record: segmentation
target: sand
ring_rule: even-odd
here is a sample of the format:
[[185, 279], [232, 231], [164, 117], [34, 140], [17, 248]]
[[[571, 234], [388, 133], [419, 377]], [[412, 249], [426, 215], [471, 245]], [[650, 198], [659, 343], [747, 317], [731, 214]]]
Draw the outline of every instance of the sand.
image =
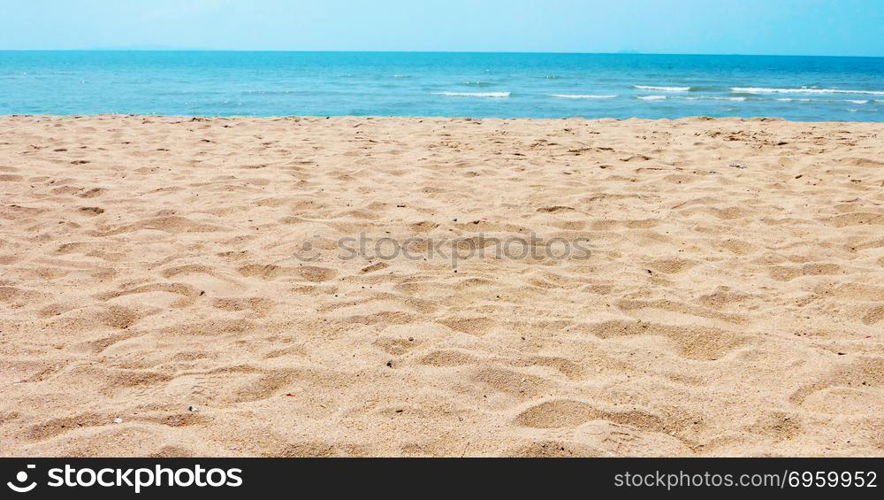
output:
[[[381, 118], [191, 118], [139, 116], [55, 117], [0, 117], [0, 455], [151, 456], [661, 456], [881, 456], [884, 444], [884, 124], [692, 119], [671, 121], [497, 120]], [[426, 250], [438, 241], [479, 246], [536, 234], [532, 255], [471, 255], [457, 262]], [[341, 255], [339, 239], [362, 235], [410, 244], [408, 256]], [[560, 244], [587, 244], [591, 254], [549, 255], [555, 237]]]

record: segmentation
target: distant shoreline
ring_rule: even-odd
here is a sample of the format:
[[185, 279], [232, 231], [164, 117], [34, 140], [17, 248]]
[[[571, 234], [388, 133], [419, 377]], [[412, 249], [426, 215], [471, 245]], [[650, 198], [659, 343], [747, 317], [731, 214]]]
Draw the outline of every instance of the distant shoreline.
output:
[[884, 59], [884, 56], [828, 54], [799, 54], [701, 53], [656, 53], [632, 51], [604, 52], [556, 51], [462, 51], [440, 50], [307, 50], [273, 49], [177, 48], [143, 48], [109, 47], [107, 48], [47, 48], [9, 49], [0, 48], [0, 53], [7, 52], [160, 52], [261, 53], [325, 54], [344, 54], [348, 53], [377, 54], [501, 54], [524, 55], [566, 55], [589, 56], [633, 56], [726, 57], [763, 57], [786, 58], [837, 58], [856, 59], [860, 58], [875, 59]]

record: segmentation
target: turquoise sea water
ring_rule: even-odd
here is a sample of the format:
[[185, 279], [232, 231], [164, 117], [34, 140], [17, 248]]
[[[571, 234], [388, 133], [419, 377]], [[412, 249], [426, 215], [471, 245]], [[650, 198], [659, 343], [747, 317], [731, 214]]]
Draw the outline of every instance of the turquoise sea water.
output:
[[815, 57], [474, 53], [238, 52], [189, 51], [0, 51], [0, 114], [72, 114], [127, 113], [191, 115], [370, 115], [558, 118], [562, 117], [673, 118], [698, 115], [715, 116], [772, 116], [805, 121], [884, 121], [884, 58]]

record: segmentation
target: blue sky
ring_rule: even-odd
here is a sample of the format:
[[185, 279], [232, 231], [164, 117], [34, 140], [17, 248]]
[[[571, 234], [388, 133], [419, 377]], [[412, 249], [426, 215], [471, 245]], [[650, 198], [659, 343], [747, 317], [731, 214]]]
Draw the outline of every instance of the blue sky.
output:
[[257, 50], [387, 50], [608, 52], [836, 55], [884, 56], [884, 0], [435, 0], [0, 0], [0, 49], [169, 48]]

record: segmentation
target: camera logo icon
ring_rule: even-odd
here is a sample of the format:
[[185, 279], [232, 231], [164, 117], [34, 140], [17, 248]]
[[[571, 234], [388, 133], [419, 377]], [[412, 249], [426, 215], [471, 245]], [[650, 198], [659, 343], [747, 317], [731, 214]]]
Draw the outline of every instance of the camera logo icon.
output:
[[[12, 490], [19, 493], [26, 493], [32, 491], [37, 485], [36, 481], [29, 484], [25, 484], [29, 478], [28, 472], [25, 469], [17, 473], [15, 477], [16, 482], [8, 481], [7, 486]], [[29, 464], [25, 467], [28, 469], [34, 469], [37, 467], [33, 464]]]

